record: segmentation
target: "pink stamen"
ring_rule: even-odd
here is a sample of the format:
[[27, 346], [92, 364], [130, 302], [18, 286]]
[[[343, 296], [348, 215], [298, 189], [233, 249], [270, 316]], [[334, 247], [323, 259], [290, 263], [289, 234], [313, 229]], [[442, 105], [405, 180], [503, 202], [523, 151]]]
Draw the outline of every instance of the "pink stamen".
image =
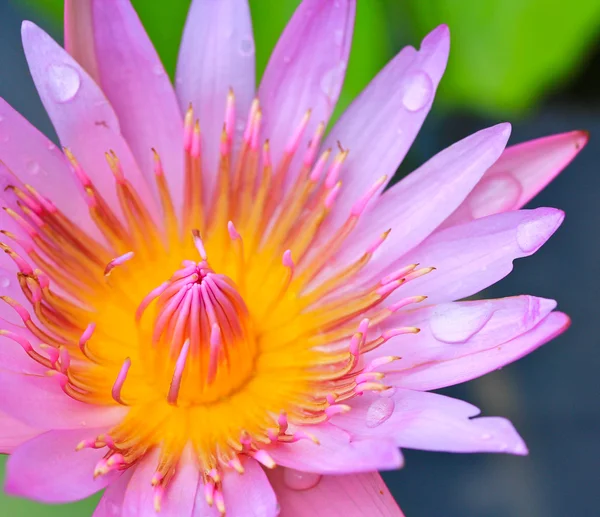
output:
[[72, 168], [78, 180], [79, 180], [83, 187], [88, 188], [92, 186], [92, 182], [74, 156], [68, 148], [63, 148], [64, 152], [72, 166]]
[[130, 251], [110, 261], [107, 265], [104, 271], [104, 277], [108, 277], [115, 268], [124, 264], [130, 260], [134, 257], [134, 252]]
[[224, 516], [226, 512], [224, 498], [223, 494], [221, 490], [215, 490], [214, 495], [214, 497], [215, 505], [220, 514]]
[[164, 490], [165, 492], [164, 486], [160, 485], [153, 487], [153, 503], [154, 509], [156, 513], [160, 513], [162, 504], [162, 501], [164, 497]]
[[235, 470], [240, 474], [244, 474], [244, 469], [242, 464], [238, 456], [236, 454], [228, 463], [228, 465]]
[[346, 413], [351, 410], [351, 407], [347, 405], [343, 404], [334, 404], [336, 405], [331, 405], [324, 410], [325, 414], [330, 418], [336, 415]]
[[214, 499], [215, 487], [214, 482], [210, 481], [204, 484], [204, 497], [210, 507], [214, 504]]
[[254, 452], [250, 452], [250, 456], [267, 468], [272, 469], [276, 467], [276, 463], [270, 455], [263, 449]]
[[228, 232], [231, 239], [232, 240], [237, 240], [242, 239], [240, 235], [237, 231], [232, 220], [227, 223]]
[[180, 389], [190, 344], [190, 340], [186, 339], [181, 350], [178, 358], [176, 364], [174, 375], [170, 385], [167, 400], [170, 405], [177, 405], [177, 400]]
[[315, 159], [321, 143], [321, 140], [325, 131], [326, 126], [324, 122], [320, 122], [317, 127], [317, 128], [313, 137], [309, 143], [308, 148], [305, 154], [304, 159], [304, 166], [309, 167], [311, 166]]
[[253, 128], [254, 119], [257, 112], [259, 108], [259, 102], [258, 98], [255, 98], [252, 103], [249, 113], [248, 119], [244, 133], [243, 137], [244, 141], [245, 141], [249, 144], [251, 139]]
[[315, 183], [319, 181], [324, 170], [331, 153], [331, 149], [328, 149], [322, 153], [319, 158], [317, 162], [314, 166], [309, 177], [309, 181]]
[[191, 102], [185, 114], [184, 127], [184, 135], [183, 139], [184, 143], [184, 150], [189, 153], [191, 149], [192, 145], [193, 132], [194, 126], [193, 118], [194, 114]]
[[348, 155], [348, 151], [341, 151], [335, 158], [333, 162], [327, 175], [325, 182], [325, 187], [329, 189], [333, 187], [337, 183], [338, 179], [342, 165]]
[[126, 358], [122, 366], [115, 382], [112, 388], [111, 394], [113, 399], [117, 402], [122, 405], [127, 405], [123, 400], [121, 396], [122, 389], [131, 365], [131, 358]]
[[420, 264], [415, 263], [401, 268], [383, 278], [380, 282], [381, 285], [384, 285], [400, 279], [404, 277], [409, 273], [415, 269]]
[[357, 384], [361, 384], [365, 382], [377, 381], [381, 380], [384, 376], [384, 374], [379, 372], [366, 372], [368, 373], [363, 373], [358, 375], [356, 378], [356, 382]]
[[277, 420], [280, 430], [281, 433], [285, 433], [287, 431], [288, 427], [288, 422], [287, 415], [285, 412], [281, 412]]
[[255, 115], [255, 119], [253, 125], [250, 141], [250, 148], [253, 150], [257, 150], [259, 145], [259, 141], [260, 131], [262, 119], [262, 113], [259, 109]]
[[196, 121], [193, 131], [190, 151], [190, 155], [194, 158], [198, 158], [201, 153], [201, 131], [199, 121]]
[[195, 229], [193, 231], [192, 229], [193, 240], [194, 244], [200, 255], [203, 260], [207, 260], [207, 254], [205, 249], [204, 244], [200, 235], [199, 230]]
[[154, 172], [157, 177], [165, 176], [164, 175], [164, 171], [162, 163], [160, 156], [157, 151], [153, 148], [152, 147], [152, 152], [154, 160]]
[[295, 268], [295, 264], [292, 258], [292, 253], [290, 249], [288, 249], [283, 253], [282, 262], [284, 266], [285, 267], [290, 269], [292, 274]]
[[419, 303], [427, 299], [427, 296], [414, 296], [412, 297], [408, 297], [388, 306], [387, 309], [391, 312], [395, 312], [400, 309], [407, 306], [412, 304]]
[[272, 161], [270, 151], [270, 147], [268, 139], [263, 145], [263, 152], [262, 157], [263, 163], [263, 167], [272, 167]]
[[225, 123], [225, 130], [227, 134], [229, 141], [231, 142], [235, 128], [235, 96], [233, 91], [230, 87], [226, 102]]
[[389, 364], [402, 358], [398, 356], [383, 356], [372, 360], [369, 364], [365, 367], [364, 372], [370, 372], [381, 366]]
[[122, 167], [120, 162], [114, 151], [110, 150], [112, 151], [105, 153], [105, 157], [116, 179], [117, 183], [121, 184], [125, 184], [125, 179]]
[[391, 229], [388, 229], [388, 230], [381, 234], [375, 242], [367, 248], [366, 253], [372, 255], [376, 252], [376, 251], [387, 238], [389, 234], [391, 231]]
[[355, 203], [351, 209], [351, 216], [359, 216], [363, 213], [367, 206], [369, 202], [381, 188], [387, 180], [387, 176], [384, 175], [372, 185], [370, 189]]
[[64, 374], [66, 375], [69, 367], [70, 365], [70, 356], [66, 347], [62, 346], [59, 349], [59, 355], [60, 371]]
[[309, 122], [311, 114], [311, 110], [308, 110], [303, 117], [300, 123], [297, 127], [287, 145], [284, 150], [285, 153], [293, 155], [297, 150], [303, 135]]
[[340, 181], [331, 189], [325, 199], [324, 203], [325, 207], [329, 210], [333, 205], [335, 201], [336, 200], [342, 185], [341, 181]]
[[92, 322], [86, 328], [82, 334], [79, 340], [79, 347], [82, 352], [86, 356], [86, 346], [93, 334], [96, 328], [96, 324]]
[[219, 354], [222, 343], [220, 326], [216, 323], [214, 323], [211, 328], [210, 341], [210, 351], [209, 358], [208, 375], [208, 380], [209, 385], [213, 381], [216, 374], [217, 367]]
[[156, 299], [169, 287], [170, 283], [169, 282], [165, 282], [160, 285], [151, 291], [142, 301], [138, 307], [135, 314], [136, 322], [140, 323], [139, 322], [148, 306]]

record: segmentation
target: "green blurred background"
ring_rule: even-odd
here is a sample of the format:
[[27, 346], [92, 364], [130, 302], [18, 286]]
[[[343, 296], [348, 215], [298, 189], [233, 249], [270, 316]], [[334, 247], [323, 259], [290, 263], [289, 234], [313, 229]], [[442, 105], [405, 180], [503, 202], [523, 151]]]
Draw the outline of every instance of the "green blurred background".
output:
[[[590, 95], [587, 75], [592, 74], [595, 79], [591, 84], [598, 85], [598, 48], [600, 28], [600, 0], [360, 0], [358, 4], [356, 27], [348, 73], [337, 114], [348, 104], [386, 62], [405, 44], [416, 45], [427, 32], [440, 23], [449, 24], [452, 35], [452, 47], [448, 69], [441, 84], [433, 115], [434, 120], [450, 120], [455, 115], [493, 120], [501, 119], [522, 120], [543, 109], [549, 99], [569, 98], [598, 103], [600, 92]], [[153, 1], [138, 0], [134, 3], [169, 72], [173, 74], [181, 32], [190, 0]], [[266, 65], [269, 55], [299, 0], [251, 0], [259, 78]], [[75, 504], [62, 506], [44, 506], [10, 498], [0, 493], [0, 516], [90, 516], [99, 497]], [[17, 27], [18, 19], [34, 19], [53, 34], [60, 35], [62, 20], [62, 0], [9, 0], [11, 20]], [[0, 43], [21, 50], [18, 37], [3, 38]], [[416, 145], [424, 145], [421, 136]], [[0, 457], [0, 469], [5, 462]]]

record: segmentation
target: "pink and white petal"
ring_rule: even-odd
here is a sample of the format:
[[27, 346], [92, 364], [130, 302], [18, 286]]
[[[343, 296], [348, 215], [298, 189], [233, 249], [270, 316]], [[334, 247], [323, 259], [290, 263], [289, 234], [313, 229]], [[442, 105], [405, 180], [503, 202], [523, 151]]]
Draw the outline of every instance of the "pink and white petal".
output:
[[391, 228], [392, 230], [365, 270], [366, 275], [379, 272], [393, 260], [415, 247], [434, 231], [463, 201], [479, 181], [486, 171], [498, 158], [504, 149], [510, 135], [511, 128], [510, 124], [500, 124], [478, 132], [462, 140], [440, 152], [419, 168], [383, 194], [353, 234], [352, 242], [356, 244], [346, 252], [351, 256], [352, 251], [360, 256], [376, 237]]
[[191, 102], [195, 116], [199, 118], [202, 127], [203, 179], [205, 200], [209, 199], [216, 183], [218, 167], [220, 138], [225, 116], [226, 102], [229, 90], [233, 89], [235, 97], [236, 125], [236, 143], [239, 143], [255, 92], [255, 48], [248, 0], [222, 0], [218, 2], [202, 0], [193, 0], [188, 15], [179, 54], [176, 75], [176, 89], [181, 111], [185, 112]]
[[[91, 218], [80, 187], [76, 182], [67, 160], [63, 153], [44, 135], [33, 126], [4, 100], [0, 98], [0, 156], [4, 164], [22, 183], [31, 185], [43, 196], [50, 200], [65, 216], [74, 221], [88, 234], [95, 237], [99, 235], [97, 228]], [[7, 177], [5, 187], [9, 184], [15, 185], [14, 181]]]
[[[169, 483], [160, 503], [160, 515], [168, 517], [187, 517], [192, 515], [198, 485], [199, 471], [188, 450], [180, 461], [175, 475]], [[159, 451], [155, 450], [151, 453], [147, 454], [136, 467], [127, 487], [121, 512], [121, 517], [134, 517], [156, 514], [155, 505], [155, 493], [151, 483], [152, 478], [157, 468], [159, 460]]]
[[331, 131], [324, 146], [336, 149], [338, 142], [350, 152], [343, 166], [341, 178], [343, 185], [330, 220], [331, 226], [336, 227], [348, 216], [351, 206], [382, 176], [387, 176], [385, 183], [389, 182], [408, 151], [420, 129], [432, 105], [436, 90], [447, 63], [450, 41], [448, 28], [443, 24], [425, 37], [418, 52], [411, 47], [405, 48], [377, 75], [340, 118]]
[[38, 429], [32, 427], [0, 411], [0, 454], [9, 454], [13, 452], [15, 448], [32, 438], [43, 432]]
[[122, 517], [122, 512], [123, 504], [128, 484], [134, 472], [135, 468], [130, 468], [123, 473], [118, 479], [110, 483], [106, 489], [95, 510], [92, 517]]
[[[499, 299], [468, 301], [440, 304], [396, 313], [385, 321], [385, 328], [394, 328], [414, 326], [420, 329], [419, 334], [401, 335], [394, 337], [366, 356], [367, 360], [380, 356], [400, 356], [401, 360], [383, 367], [381, 371], [394, 372], [395, 377], [401, 377], [404, 371], [409, 375], [413, 368], [421, 371], [444, 362], [455, 362], [458, 366], [461, 361], [469, 363], [470, 357], [484, 351], [494, 349], [530, 331], [544, 320], [556, 306], [556, 301], [528, 296], [518, 296]], [[443, 386], [433, 385], [425, 389], [436, 389]], [[491, 369], [496, 369], [499, 365], [491, 365]]]
[[559, 312], [553, 312], [531, 330], [505, 343], [460, 357], [417, 365], [404, 370], [396, 369], [386, 373], [386, 379], [393, 385], [418, 390], [425, 390], [436, 389], [461, 383], [473, 379], [500, 368], [528, 354], [556, 337], [566, 330], [570, 324], [569, 316]]
[[92, 0], [94, 41], [102, 89], [112, 105], [120, 123], [121, 131], [128, 143], [140, 169], [150, 185], [155, 186], [153, 148], [159, 153], [175, 207], [180, 207], [183, 194], [184, 158], [183, 145], [183, 121], [173, 86], [139, 18], [129, 0]]
[[9, 457], [6, 466], [5, 490], [8, 494], [27, 498], [46, 503], [61, 503], [79, 500], [94, 494], [118, 478], [120, 473], [112, 472], [94, 479], [94, 468], [97, 463], [106, 453], [106, 449], [91, 449], [75, 450], [78, 443], [83, 440], [95, 436], [104, 431], [99, 429], [79, 429], [75, 430], [51, 430], [32, 439], [19, 446]]
[[567, 166], [586, 144], [590, 135], [584, 131], [574, 131], [533, 140], [512, 146], [507, 148], [499, 159], [486, 173], [480, 182], [456, 211], [444, 222], [443, 227], [452, 226], [500, 212], [519, 209], [527, 203]]
[[553, 208], [540, 208], [532, 210], [523, 210], [501, 213], [435, 232], [418, 246], [402, 257], [387, 270], [390, 272], [399, 267], [418, 262], [423, 267], [434, 266], [436, 270], [404, 285], [388, 298], [390, 303], [407, 296], [422, 295], [428, 296], [428, 302], [434, 304], [457, 300], [470, 296], [488, 287], [509, 274], [513, 266], [513, 260], [534, 254], [550, 237], [558, 229], [564, 218], [564, 212]]
[[378, 472], [373, 472], [344, 475], [325, 475], [314, 487], [303, 490], [299, 490], [288, 486], [286, 482], [286, 469], [278, 468], [268, 473], [269, 478], [276, 492], [281, 509], [280, 517], [404, 517], [401, 511]]
[[118, 118], [104, 94], [94, 81], [68, 53], [41, 29], [31, 22], [24, 22], [22, 26], [22, 39], [31, 74], [39, 94], [63, 146], [69, 148], [101, 194], [116, 214], [121, 214], [116, 192], [114, 176], [105, 158], [105, 153], [111, 150], [117, 154], [127, 179], [146, 203], [151, 213], [157, 213], [150, 190], [125, 140], [121, 134]]
[[[356, 5], [356, 0], [327, 1], [319, 0], [304, 0], [297, 9], [280, 38], [272, 54], [260, 84], [259, 95], [263, 110], [263, 134], [270, 142], [273, 157], [276, 163], [281, 157], [288, 140], [307, 112], [311, 109], [311, 116], [303, 138], [299, 143], [300, 154], [321, 122], [327, 124], [338, 99], [345, 75], [352, 37]], [[288, 183], [295, 178], [291, 172], [287, 177]]]
[[99, 76], [94, 45], [94, 40], [92, 30], [92, 0], [65, 0], [64, 5], [64, 47], [97, 83]]
[[335, 474], [397, 469], [403, 465], [403, 459], [401, 453], [391, 440], [352, 440], [349, 434], [329, 424], [323, 424], [316, 426], [303, 426], [298, 429], [317, 438], [318, 444], [309, 439], [303, 439], [295, 443], [279, 444], [267, 451], [278, 465], [292, 468], [300, 471], [324, 474]]
[[121, 419], [125, 411], [122, 407], [100, 406], [89, 405], [75, 400], [65, 394], [60, 386], [60, 382], [57, 376], [24, 375], [0, 369], [0, 410], [27, 424], [40, 429], [66, 429], [102, 427], [106, 429], [110, 427]]
[[275, 517], [279, 515], [278, 501], [275, 493], [264, 471], [255, 460], [244, 461], [244, 475], [229, 471], [225, 475], [223, 481], [223, 492], [227, 514], [233, 517]]
[[503, 452], [515, 454], [526, 454], [527, 450], [522, 440], [508, 421], [502, 418], [489, 417], [471, 418], [480, 412], [477, 408], [465, 402], [438, 394], [396, 388], [390, 396], [369, 395], [352, 399], [350, 412], [332, 417], [331, 423], [346, 430], [358, 439], [393, 439], [398, 447], [434, 451], [457, 452]]

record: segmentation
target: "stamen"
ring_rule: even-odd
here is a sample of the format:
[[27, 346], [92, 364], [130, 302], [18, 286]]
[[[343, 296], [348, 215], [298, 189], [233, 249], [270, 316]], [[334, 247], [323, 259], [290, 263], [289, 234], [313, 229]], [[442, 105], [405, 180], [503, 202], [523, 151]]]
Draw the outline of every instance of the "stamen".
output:
[[123, 400], [121, 396], [122, 389], [128, 373], [131, 366], [131, 358], [126, 358], [120, 370], [120, 371], [111, 391], [112, 397], [115, 401], [122, 405], [127, 405]]
[[104, 276], [106, 277], [110, 276], [112, 270], [130, 260], [134, 257], [134, 252], [128, 252], [110, 261], [107, 265], [104, 271]]
[[176, 367], [167, 398], [167, 401], [172, 405], [177, 405], [177, 399], [179, 392], [187, 358], [190, 345], [190, 340], [187, 338], [182, 347], [176, 363]]

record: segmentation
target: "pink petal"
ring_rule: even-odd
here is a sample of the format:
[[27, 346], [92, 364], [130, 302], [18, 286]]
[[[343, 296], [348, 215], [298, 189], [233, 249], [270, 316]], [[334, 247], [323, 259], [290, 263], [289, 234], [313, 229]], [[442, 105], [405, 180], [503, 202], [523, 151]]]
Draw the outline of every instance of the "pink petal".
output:
[[92, 31], [92, 0], [65, 0], [64, 5], [64, 47], [97, 83], [99, 76]]
[[459, 206], [490, 166], [498, 159], [505, 147], [511, 129], [509, 124], [500, 124], [471, 135], [439, 153], [414, 172], [384, 193], [353, 235], [353, 241], [357, 243], [346, 252], [350, 256], [353, 248], [359, 256], [363, 254], [367, 245], [374, 241], [376, 237], [391, 228], [391, 232], [370, 263], [366, 272], [378, 272], [390, 262], [413, 248], [431, 234], [440, 223]]
[[0, 454], [8, 454], [12, 453], [14, 449], [26, 441], [38, 435], [42, 431], [29, 426], [14, 418], [0, 411]]
[[[438, 394], [400, 389], [396, 389], [391, 396], [366, 395], [351, 400], [352, 411], [332, 418], [332, 423], [348, 431], [356, 438], [388, 439], [392, 438], [399, 447], [434, 451], [457, 452], [503, 452], [522, 455], [528, 453], [525, 445], [510, 423], [503, 418], [489, 417], [471, 418], [480, 412], [477, 408], [465, 402]], [[387, 418], [377, 421], [373, 417], [384, 403], [393, 405], [393, 410]]]
[[392, 177], [415, 139], [432, 104], [435, 92], [446, 66], [449, 50], [449, 30], [443, 24], [425, 37], [418, 52], [411, 47], [404, 48], [373, 80], [352, 104], [332, 129], [324, 147], [337, 148], [337, 141], [350, 152], [344, 164], [341, 178], [343, 183], [331, 220], [334, 227], [348, 216], [352, 204], [382, 176], [387, 175], [387, 183]]
[[[185, 455], [185, 459], [179, 464], [175, 475], [168, 485], [160, 506], [160, 517], [186, 517], [192, 515], [199, 477], [199, 470], [188, 451]], [[146, 455], [135, 469], [127, 488], [123, 503], [121, 517], [134, 517], [156, 514], [154, 503], [154, 493], [151, 483], [152, 478], [158, 466], [159, 451], [155, 450], [154, 452]]]
[[75, 400], [65, 394], [59, 384], [59, 378], [47, 376], [26, 375], [0, 370], [0, 410], [27, 424], [40, 429], [63, 429], [101, 427], [109, 427], [122, 417], [124, 411], [122, 407], [97, 406], [86, 404]]
[[568, 316], [559, 312], [553, 312], [531, 330], [507, 342], [467, 355], [446, 360], [432, 362], [400, 371], [393, 371], [386, 374], [386, 378], [391, 384], [408, 388], [422, 390], [435, 389], [452, 385], [467, 381], [504, 366], [526, 355], [546, 343], [566, 330], [570, 324]]
[[[297, 9], [280, 38], [272, 54], [260, 85], [259, 95], [263, 108], [263, 135], [270, 140], [273, 157], [276, 162], [280, 159], [284, 148], [295, 129], [299, 125], [307, 110], [311, 109], [311, 117], [304, 136], [299, 145], [301, 153], [320, 122], [328, 122], [337, 101], [344, 79], [351, 44], [356, 4], [355, 0], [326, 1], [318, 0], [304, 0]], [[294, 177], [290, 173], [288, 181]]]
[[[0, 370], [21, 373], [40, 375], [44, 375], [47, 369], [32, 359], [25, 351], [20, 344], [6, 336], [0, 335]], [[13, 332], [27, 339], [34, 348], [38, 349], [38, 340], [26, 329], [0, 318], [0, 329]], [[5, 307], [12, 311], [13, 309], [7, 305], [3, 304], [0, 308], [3, 312]]]
[[389, 270], [417, 262], [423, 267], [434, 266], [436, 270], [424, 276], [409, 282], [388, 298], [391, 303], [399, 298], [416, 295], [427, 295], [429, 303], [438, 303], [456, 300], [472, 295], [488, 287], [510, 273], [514, 259], [532, 255], [543, 245], [562, 223], [565, 215], [562, 211], [552, 208], [540, 208], [533, 210], [523, 210], [498, 214], [435, 232], [418, 246], [396, 262]]
[[[227, 517], [274, 517], [279, 515], [278, 501], [269, 481], [263, 470], [257, 462], [251, 459], [243, 460], [244, 473], [241, 475], [232, 470], [228, 470], [224, 473], [222, 487]], [[205, 498], [202, 483], [196, 494], [196, 501], [192, 517], [216, 517], [220, 515], [215, 507], [209, 507]]]
[[587, 132], [581, 131], [568, 132], [530, 141], [507, 148], [500, 158], [486, 173], [481, 181], [460, 207], [444, 223], [443, 227], [455, 225], [492, 214], [521, 208], [549, 183], [557, 175], [564, 169], [587, 143], [589, 137]]
[[255, 93], [255, 48], [248, 1], [223, 0], [217, 1], [193, 0], [186, 23], [181, 44], [176, 75], [176, 89], [182, 113], [192, 104], [195, 116], [199, 118], [202, 130], [203, 178], [205, 199], [209, 198], [215, 183], [218, 168], [219, 144], [225, 115], [226, 99], [230, 88], [234, 90], [235, 99], [237, 142], [241, 136]]
[[123, 473], [119, 478], [109, 484], [105, 491], [96, 508], [92, 517], [122, 517], [122, 508], [128, 484], [134, 472], [135, 468], [130, 468]]
[[401, 467], [403, 463], [401, 454], [391, 441], [351, 440], [348, 434], [329, 424], [323, 424], [316, 426], [302, 426], [299, 430], [309, 433], [319, 440], [319, 445], [310, 440], [305, 439], [289, 444], [278, 444], [267, 450], [277, 464], [306, 472], [335, 474], [394, 469]]
[[151, 151], [152, 147], [159, 153], [166, 175], [175, 207], [180, 207], [183, 194], [183, 122], [174, 90], [155, 50], [129, 0], [93, 0], [93, 32], [102, 89], [112, 105], [119, 120], [122, 132], [140, 168], [150, 185], [154, 185], [154, 159]]
[[276, 492], [281, 508], [281, 517], [404, 517], [381, 477], [377, 472], [335, 476], [331, 475], [324, 476], [314, 487], [306, 490], [298, 490], [288, 487], [285, 481], [286, 474], [285, 469], [279, 468], [269, 473], [269, 478]]
[[69, 148], [101, 194], [117, 214], [121, 213], [116, 193], [114, 177], [105, 158], [105, 153], [112, 150], [117, 154], [127, 178], [147, 204], [151, 213], [157, 213], [149, 189], [120, 131], [119, 122], [115, 113], [103, 93], [81, 66], [41, 29], [31, 22], [24, 22], [22, 28], [22, 36], [24, 48], [30, 71], [41, 99], [51, 119], [63, 146]]
[[[0, 98], [0, 154], [2, 161], [21, 182], [29, 184], [35, 188], [39, 193], [52, 201], [67, 217], [76, 222], [85, 231], [95, 237], [99, 235], [98, 231], [89, 214], [88, 208], [83, 198], [82, 191], [74, 178], [66, 158], [56, 146], [4, 100]], [[7, 185], [3, 184], [2, 189]]]
[[[488, 372], [472, 368], [481, 352], [502, 349], [502, 345], [530, 331], [544, 320], [556, 306], [556, 301], [528, 296], [521, 296], [501, 299], [447, 303], [398, 313], [386, 321], [388, 328], [414, 326], [421, 330], [417, 335], [397, 335], [372, 353], [373, 357], [390, 355], [403, 357], [400, 361], [390, 364], [382, 369], [393, 381], [393, 385], [428, 390], [447, 386], [447, 377], [438, 378], [427, 373], [431, 367], [437, 371], [441, 366], [449, 373], [451, 369], [442, 365], [451, 363], [456, 374], [455, 381], [462, 382], [472, 379], [475, 372], [480, 375]], [[499, 364], [486, 361], [490, 371], [506, 364], [509, 360], [505, 354], [498, 354]], [[515, 350], [514, 360], [523, 355], [529, 348], [524, 351]], [[424, 376], [430, 384], [423, 385]]]
[[80, 451], [74, 450], [81, 440], [90, 438], [104, 431], [98, 429], [49, 431], [34, 438], [20, 446], [10, 455], [6, 467], [5, 491], [9, 494], [47, 503], [69, 502], [82, 499], [102, 489], [118, 477], [119, 473], [113, 472], [95, 479], [93, 475], [95, 465], [106, 453], [106, 449], [84, 449]]

